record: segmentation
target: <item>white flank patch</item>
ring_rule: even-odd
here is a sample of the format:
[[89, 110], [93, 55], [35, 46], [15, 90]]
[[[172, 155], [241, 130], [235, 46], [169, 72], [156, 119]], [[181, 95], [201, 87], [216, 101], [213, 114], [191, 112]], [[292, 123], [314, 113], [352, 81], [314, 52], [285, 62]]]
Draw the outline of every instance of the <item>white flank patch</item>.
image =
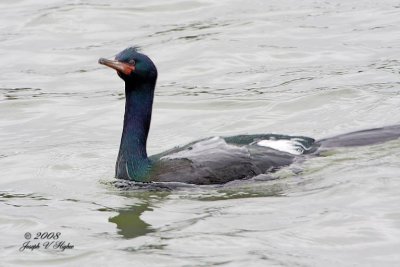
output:
[[262, 140], [257, 142], [257, 145], [271, 148], [280, 151], [285, 152], [296, 155], [301, 155], [306, 149], [303, 144], [298, 141], [302, 139], [294, 138], [292, 139], [288, 140], [284, 139], [278, 140], [271, 139], [273, 140]]

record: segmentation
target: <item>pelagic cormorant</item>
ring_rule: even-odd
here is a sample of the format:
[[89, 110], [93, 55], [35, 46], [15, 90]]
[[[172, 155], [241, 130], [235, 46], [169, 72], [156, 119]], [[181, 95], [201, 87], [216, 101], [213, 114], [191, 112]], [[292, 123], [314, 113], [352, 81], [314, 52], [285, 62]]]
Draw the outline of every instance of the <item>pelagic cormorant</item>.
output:
[[157, 70], [155, 65], [149, 58], [132, 47], [124, 50], [117, 55], [114, 60], [99, 58], [99, 63], [115, 69], [120, 77], [124, 80], [126, 100], [122, 137], [116, 167], [116, 178], [140, 182], [181, 182], [193, 184], [222, 184], [233, 180], [250, 178], [262, 174], [274, 171], [290, 164], [295, 160], [305, 154], [314, 154], [322, 148], [365, 145], [378, 143], [398, 138], [400, 134], [400, 125], [355, 132], [317, 141], [311, 138], [300, 136], [291, 136], [270, 134], [244, 135], [229, 137], [213, 137], [194, 142], [179, 148], [175, 148], [160, 154], [148, 157], [146, 149], [146, 145], [151, 119], [153, 99], [157, 76]]

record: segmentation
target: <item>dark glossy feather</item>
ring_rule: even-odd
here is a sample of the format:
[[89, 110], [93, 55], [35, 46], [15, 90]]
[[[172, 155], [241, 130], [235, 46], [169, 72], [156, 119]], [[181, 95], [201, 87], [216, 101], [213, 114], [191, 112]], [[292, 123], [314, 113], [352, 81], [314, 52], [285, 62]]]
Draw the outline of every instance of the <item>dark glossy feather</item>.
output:
[[[107, 64], [117, 70], [118, 74], [125, 82], [126, 103], [123, 130], [120, 148], [116, 165], [116, 177], [123, 179], [141, 182], [180, 182], [192, 184], [222, 184], [233, 180], [250, 178], [259, 175], [275, 171], [290, 164], [297, 159], [304, 157], [304, 154], [317, 155], [319, 150], [335, 147], [346, 147], [376, 144], [395, 139], [400, 137], [400, 125], [359, 131], [317, 141], [307, 137], [270, 134], [244, 135], [229, 137], [217, 137], [200, 140], [179, 148], [175, 148], [149, 158], [147, 154], [146, 145], [151, 119], [153, 99], [157, 76], [157, 70], [154, 63], [145, 55], [140, 53], [134, 48], [127, 48], [116, 56], [116, 64]], [[117, 66], [124, 66], [132, 72], [128, 72]], [[99, 61], [102, 65], [107, 60], [103, 59]]]
[[228, 137], [224, 138], [218, 137], [211, 138], [192, 143], [180, 148], [176, 148], [160, 154], [150, 157], [154, 164], [151, 174], [151, 180], [167, 182], [177, 181], [195, 184], [220, 184], [239, 179], [245, 179], [253, 177], [257, 175], [275, 171], [280, 168], [288, 165], [292, 163], [298, 155], [296, 155], [257, 145], [257, 141], [269, 139], [278, 140], [277, 138], [288, 140], [292, 139], [301, 140], [305, 145], [298, 148], [307, 151], [311, 149], [314, 142], [312, 138], [303, 137], [276, 135], [240, 135], [242, 136]]

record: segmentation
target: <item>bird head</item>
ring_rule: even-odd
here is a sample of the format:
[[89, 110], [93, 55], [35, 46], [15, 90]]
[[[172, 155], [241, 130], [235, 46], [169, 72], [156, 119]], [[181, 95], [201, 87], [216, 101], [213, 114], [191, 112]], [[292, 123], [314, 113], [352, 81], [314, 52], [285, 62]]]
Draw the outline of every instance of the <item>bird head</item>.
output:
[[117, 54], [114, 60], [104, 59], [106, 58], [100, 58], [98, 62], [101, 64], [109, 67], [116, 70], [119, 76], [126, 82], [132, 83], [145, 82], [155, 82], [157, 78], [157, 70], [155, 65], [149, 57], [143, 54], [138, 52], [136, 48], [130, 47]]

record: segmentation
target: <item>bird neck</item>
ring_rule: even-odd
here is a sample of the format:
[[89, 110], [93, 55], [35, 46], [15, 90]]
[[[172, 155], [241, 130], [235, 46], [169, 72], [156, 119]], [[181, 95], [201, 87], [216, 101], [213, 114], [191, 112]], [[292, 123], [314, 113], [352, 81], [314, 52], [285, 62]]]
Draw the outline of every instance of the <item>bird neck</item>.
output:
[[147, 156], [146, 145], [151, 119], [155, 83], [137, 83], [133, 84], [126, 81], [125, 86], [125, 91], [126, 99], [124, 121], [120, 147], [117, 163], [116, 172], [117, 177], [121, 176], [127, 179], [141, 181], [143, 176], [149, 171], [150, 162]]

